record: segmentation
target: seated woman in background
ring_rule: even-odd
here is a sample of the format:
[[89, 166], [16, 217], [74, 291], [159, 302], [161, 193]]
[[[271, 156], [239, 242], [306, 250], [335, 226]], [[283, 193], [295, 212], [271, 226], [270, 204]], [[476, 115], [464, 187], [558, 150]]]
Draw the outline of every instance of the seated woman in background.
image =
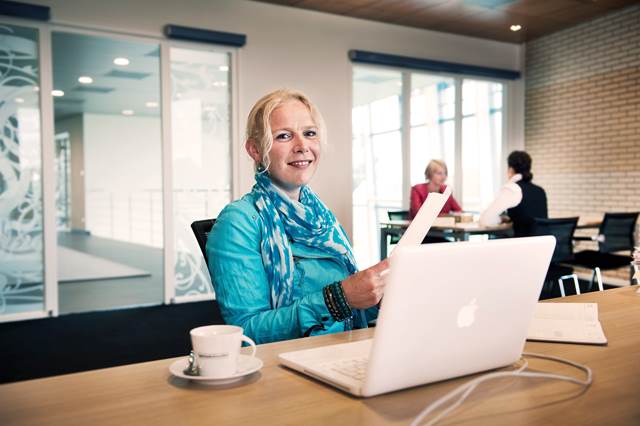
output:
[[[413, 219], [428, 196], [429, 192], [434, 192], [443, 193], [446, 188], [445, 182], [448, 175], [447, 167], [445, 161], [433, 159], [429, 162], [425, 170], [425, 175], [427, 182], [413, 186], [411, 190], [410, 203], [409, 218]], [[440, 215], [449, 213], [453, 211], [458, 212], [462, 211], [462, 209], [452, 194], [442, 208]]]
[[533, 176], [531, 172], [532, 159], [526, 151], [513, 151], [508, 157], [508, 164], [507, 175], [509, 180], [501, 189], [498, 195], [487, 209], [482, 212], [480, 218], [480, 224], [484, 226], [495, 225], [501, 222], [501, 214], [506, 210], [509, 217], [513, 223], [514, 236], [518, 237], [533, 235], [534, 218], [548, 218], [547, 201], [546, 194], [543, 188], [532, 183]]
[[377, 317], [377, 305], [382, 296], [384, 283], [379, 274], [388, 268], [387, 260], [358, 273], [349, 239], [333, 214], [307, 185], [315, 173], [318, 166], [325, 136], [324, 122], [318, 110], [304, 94], [288, 90], [278, 90], [263, 97], [253, 107], [248, 118], [245, 148], [256, 166], [255, 183], [251, 192], [226, 206], [218, 217], [208, 239], [206, 247], [212, 281], [225, 323], [243, 326], [244, 333], [258, 343], [263, 343], [367, 327], [367, 322]]

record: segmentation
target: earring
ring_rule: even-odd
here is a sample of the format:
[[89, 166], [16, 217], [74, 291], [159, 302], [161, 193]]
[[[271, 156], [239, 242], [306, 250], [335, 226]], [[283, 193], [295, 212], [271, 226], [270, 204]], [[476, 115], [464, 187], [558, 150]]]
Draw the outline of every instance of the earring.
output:
[[265, 171], [265, 168], [262, 163], [259, 163], [256, 168], [259, 173], [261, 173]]

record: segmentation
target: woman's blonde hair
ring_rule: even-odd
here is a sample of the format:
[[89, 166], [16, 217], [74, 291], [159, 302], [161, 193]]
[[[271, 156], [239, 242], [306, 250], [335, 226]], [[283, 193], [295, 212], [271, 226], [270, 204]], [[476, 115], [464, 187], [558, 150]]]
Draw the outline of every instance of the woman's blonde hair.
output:
[[270, 124], [270, 119], [272, 112], [287, 101], [296, 100], [302, 102], [308, 109], [313, 120], [318, 129], [318, 136], [321, 143], [325, 143], [326, 139], [326, 129], [323, 117], [315, 106], [306, 95], [298, 91], [287, 89], [279, 89], [268, 94], [259, 99], [250, 111], [247, 121], [246, 136], [246, 141], [253, 141], [254, 146], [260, 154], [261, 158], [260, 162], [254, 165], [256, 171], [261, 171], [268, 170], [270, 163], [268, 155], [273, 145], [273, 141], [272, 130]]
[[430, 180], [434, 172], [436, 167], [441, 167], [444, 171], [446, 176], [448, 176], [448, 170], [446, 164], [443, 160], [433, 159], [428, 163], [428, 164], [425, 170], [425, 178]]

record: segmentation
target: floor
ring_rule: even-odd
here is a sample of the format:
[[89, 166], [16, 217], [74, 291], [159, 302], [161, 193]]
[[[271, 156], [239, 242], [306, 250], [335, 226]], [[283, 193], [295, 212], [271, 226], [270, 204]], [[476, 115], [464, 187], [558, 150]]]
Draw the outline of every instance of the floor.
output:
[[83, 233], [60, 232], [58, 236], [58, 244], [62, 246], [97, 256], [150, 272], [150, 276], [145, 277], [123, 278], [100, 280], [68, 282], [59, 284], [59, 314], [65, 314], [146, 305], [155, 305], [163, 303], [163, 256], [162, 249], [93, 236]]

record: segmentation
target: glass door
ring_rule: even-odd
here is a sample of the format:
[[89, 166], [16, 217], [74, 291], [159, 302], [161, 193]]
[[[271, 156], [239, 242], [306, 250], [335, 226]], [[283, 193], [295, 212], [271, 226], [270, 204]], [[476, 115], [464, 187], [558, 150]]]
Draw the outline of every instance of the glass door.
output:
[[68, 313], [162, 303], [164, 286], [163, 248], [162, 149], [160, 102], [160, 43], [127, 37], [96, 35], [56, 29], [51, 35], [52, 45], [56, 188], [58, 280], [60, 313]]

